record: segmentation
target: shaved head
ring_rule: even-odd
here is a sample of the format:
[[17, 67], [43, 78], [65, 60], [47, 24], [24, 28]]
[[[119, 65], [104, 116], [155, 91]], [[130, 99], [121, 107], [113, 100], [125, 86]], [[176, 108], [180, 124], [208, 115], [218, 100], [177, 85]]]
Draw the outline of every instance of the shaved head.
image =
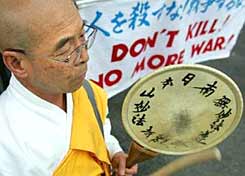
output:
[[[27, 89], [42, 98], [50, 102], [63, 107], [64, 103], [64, 98], [63, 93], [72, 92], [81, 87], [87, 71], [88, 51], [84, 48], [77, 52], [77, 48], [83, 45], [85, 41], [84, 21], [82, 20], [73, 0], [0, 0], [0, 51], [3, 57], [4, 64]], [[64, 61], [71, 58], [75, 59], [68, 63]], [[76, 57], [73, 53], [77, 55]]]
[[78, 13], [75, 9], [74, 2], [70, 0], [7, 0], [0, 0], [0, 52], [7, 48], [20, 49], [30, 52], [34, 49], [38, 49], [39, 45], [43, 42], [43, 36], [52, 33], [52, 29], [54, 28]]

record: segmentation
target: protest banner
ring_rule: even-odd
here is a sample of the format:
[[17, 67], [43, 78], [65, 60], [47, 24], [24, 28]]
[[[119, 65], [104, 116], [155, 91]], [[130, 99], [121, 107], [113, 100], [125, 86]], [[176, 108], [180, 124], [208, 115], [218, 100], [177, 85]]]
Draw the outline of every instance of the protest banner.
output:
[[77, 2], [81, 16], [88, 21], [90, 25], [96, 26], [98, 29], [97, 37], [93, 46], [89, 51], [90, 58], [87, 78], [92, 80], [106, 90], [110, 97], [124, 90], [130, 86], [140, 78], [155, 70], [169, 65], [187, 63], [198, 63], [212, 59], [225, 58], [229, 57], [231, 51], [235, 44], [245, 20], [245, 0], [141, 0], [124, 0], [120, 1], [110, 0], [78, 0]]

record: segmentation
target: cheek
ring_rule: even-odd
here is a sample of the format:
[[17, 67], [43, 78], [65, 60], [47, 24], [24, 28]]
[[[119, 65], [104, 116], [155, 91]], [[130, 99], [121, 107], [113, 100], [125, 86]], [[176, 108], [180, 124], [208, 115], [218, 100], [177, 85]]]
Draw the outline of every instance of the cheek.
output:
[[72, 66], [70, 67], [65, 67], [67, 68], [63, 70], [64, 74], [68, 80], [72, 80], [76, 79], [81, 76], [81, 75], [86, 69], [85, 67], [87, 66], [80, 66], [76, 67]]
[[76, 77], [76, 73], [74, 69], [70, 68], [68, 69], [67, 67], [66, 69], [59, 71], [64, 75], [62, 76], [63, 78], [64, 79], [67, 81], [70, 81], [74, 79]]
[[58, 70], [59, 74], [60, 75], [57, 75], [56, 81], [58, 81], [60, 86], [68, 88], [68, 89], [72, 87], [77, 84], [77, 82], [79, 75], [80, 71], [73, 67], [66, 67], [60, 70]]
[[42, 80], [43, 78], [47, 77], [47, 70], [44, 68], [43, 68], [41, 64], [37, 65], [36, 63], [35, 66], [34, 64], [32, 68], [32, 72], [30, 76], [30, 78], [31, 76], [33, 80], [34, 78], [34, 81]]
[[53, 84], [55, 80], [59, 79], [63, 74], [62, 71], [62, 69], [55, 66], [51, 64], [43, 63], [45, 62], [41, 62], [34, 65], [33, 70], [35, 76], [33, 78], [38, 80], [46, 84]]
[[74, 87], [77, 87], [78, 83], [79, 85], [81, 81], [79, 78], [81, 74], [86, 68], [84, 66], [82, 67], [76, 67], [64, 65], [60, 65], [51, 63], [40, 63], [40, 62], [35, 64], [35, 67], [33, 67], [33, 72], [35, 72], [35, 76], [32, 78], [34, 82], [39, 82], [39, 84], [46, 85], [55, 86], [53, 87], [58, 87], [65, 90], [69, 89], [69, 90]]

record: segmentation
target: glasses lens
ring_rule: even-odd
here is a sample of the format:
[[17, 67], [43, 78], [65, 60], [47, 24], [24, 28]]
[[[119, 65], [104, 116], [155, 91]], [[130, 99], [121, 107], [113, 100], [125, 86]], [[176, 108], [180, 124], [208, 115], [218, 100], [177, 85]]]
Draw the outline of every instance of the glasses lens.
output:
[[77, 48], [71, 53], [69, 61], [69, 63], [73, 63], [71, 64], [77, 63], [77, 60], [79, 60], [81, 55], [82, 46], [81, 46]]
[[93, 44], [95, 39], [96, 33], [97, 30], [94, 28], [90, 26], [86, 25], [84, 27], [85, 35], [85, 39], [87, 42], [87, 49], [91, 48], [92, 44]]

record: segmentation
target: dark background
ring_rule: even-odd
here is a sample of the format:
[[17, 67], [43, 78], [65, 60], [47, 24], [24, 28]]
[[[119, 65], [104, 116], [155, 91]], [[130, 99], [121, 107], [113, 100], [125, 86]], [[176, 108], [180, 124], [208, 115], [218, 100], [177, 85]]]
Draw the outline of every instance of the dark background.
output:
[[[225, 141], [218, 145], [218, 147], [222, 154], [222, 162], [214, 161], [210, 161], [206, 163], [196, 165], [182, 170], [173, 176], [244, 176], [245, 174], [245, 122], [244, 118], [245, 114], [243, 109], [243, 117], [240, 122], [239, 126], [236, 129]], [[225, 73], [235, 81], [239, 87], [243, 95], [244, 100], [245, 88], [245, 28], [241, 32], [237, 43], [232, 52], [230, 58], [204, 62], [200, 64], [211, 66]], [[122, 126], [121, 117], [121, 110], [123, 101], [128, 91], [127, 90], [113, 97], [109, 100], [110, 116], [112, 123], [112, 127], [113, 134], [117, 137], [121, 144], [121, 145], [126, 152], [129, 148], [130, 142], [130, 138], [125, 131]], [[161, 155], [153, 159], [146, 161], [143, 163], [139, 164], [139, 176], [145, 176], [155, 171], [169, 162], [177, 158], [176, 156]]]

